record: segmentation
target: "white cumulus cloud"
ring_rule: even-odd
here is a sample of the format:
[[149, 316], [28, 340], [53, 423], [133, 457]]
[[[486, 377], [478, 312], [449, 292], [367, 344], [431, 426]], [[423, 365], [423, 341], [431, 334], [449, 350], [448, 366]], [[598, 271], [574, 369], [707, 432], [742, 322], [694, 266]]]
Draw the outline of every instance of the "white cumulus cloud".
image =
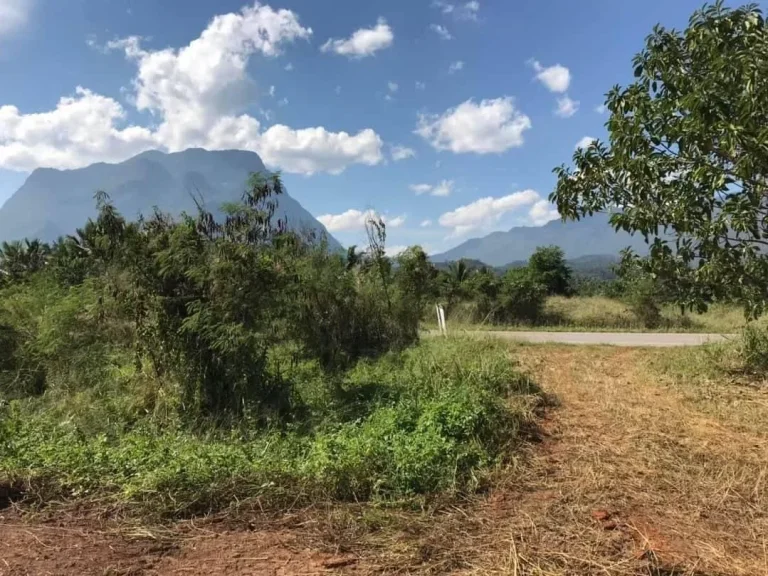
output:
[[424, 219], [420, 224], [420, 227], [428, 227], [432, 226], [432, 220], [428, 219]]
[[99, 161], [119, 161], [155, 146], [155, 135], [148, 129], [137, 126], [118, 127], [123, 123], [126, 113], [122, 106], [115, 100], [94, 93], [79, 86], [73, 96], [62, 97], [54, 110], [32, 114], [22, 114], [16, 106], [6, 105], [0, 107], [0, 167], [20, 171], [30, 171], [40, 166], [59, 168], [68, 168], [85, 165]]
[[397, 91], [399, 87], [397, 83], [391, 81], [389, 82], [388, 83], [388, 90], [393, 93]]
[[476, 0], [472, 0], [465, 3], [457, 4], [451, 3], [444, 0], [434, 0], [431, 6], [438, 8], [444, 14], [453, 16], [459, 20], [477, 20], [480, 7], [480, 3]]
[[435, 0], [432, 2], [432, 6], [440, 9], [442, 13], [447, 14], [452, 13], [455, 9], [455, 5], [451, 3], [446, 2], [442, 0]]
[[390, 257], [395, 257], [401, 254], [406, 251], [409, 247], [405, 245], [394, 245], [385, 247], [385, 254]]
[[440, 197], [445, 197], [450, 195], [452, 191], [454, 186], [454, 182], [449, 180], [443, 180], [431, 189], [430, 195]]
[[424, 194], [429, 192], [432, 190], [433, 186], [429, 184], [413, 184], [408, 187], [418, 195]]
[[523, 207], [531, 207], [541, 200], [539, 193], [529, 189], [520, 191], [501, 197], [485, 197], [441, 215], [438, 221], [441, 226], [452, 229], [451, 236], [461, 236], [475, 230], [488, 228], [497, 223], [503, 215], [517, 210]]
[[480, 7], [480, 2], [476, 0], [472, 0], [462, 5], [460, 12], [459, 10], [458, 16], [460, 19], [477, 20]]
[[543, 67], [537, 60], [532, 60], [531, 64], [536, 74], [536, 78], [541, 82], [552, 92], [559, 93], [563, 93], [567, 91], [570, 85], [571, 77], [569, 69], [559, 64], [548, 67]]
[[379, 214], [372, 210], [363, 211], [355, 209], [351, 209], [339, 214], [326, 214], [317, 216], [317, 220], [321, 222], [329, 232], [358, 231], [364, 229], [367, 222], [372, 219], [382, 219], [388, 227], [393, 228], [401, 227], [406, 222], [406, 216], [402, 215], [391, 218]]
[[399, 145], [394, 145], [391, 149], [391, 156], [394, 161], [399, 161], [414, 157], [416, 156], [416, 152], [411, 148], [405, 146]]
[[13, 32], [26, 24], [30, 10], [31, 10], [32, 0], [0, 0], [0, 36]]
[[568, 118], [574, 115], [579, 110], [579, 102], [572, 100], [567, 94], [560, 98], [557, 99], [557, 106], [555, 110], [556, 115], [563, 118]]
[[267, 164], [287, 171], [308, 174], [324, 171], [338, 174], [351, 164], [377, 164], [383, 160], [381, 139], [372, 129], [364, 129], [354, 134], [330, 131], [321, 126], [296, 129], [280, 124], [264, 130], [257, 118], [241, 112], [253, 101], [254, 83], [246, 71], [252, 55], [272, 57], [280, 54], [286, 44], [311, 37], [312, 30], [301, 25], [296, 14], [289, 10], [276, 10], [256, 2], [238, 12], [215, 16], [199, 36], [184, 47], [152, 50], [143, 47], [141, 38], [136, 36], [110, 41], [105, 50], [119, 50], [138, 67], [129, 100], [139, 111], [149, 112], [155, 119], [151, 127], [125, 125], [126, 112], [116, 100], [79, 87], [73, 96], [62, 98], [54, 110], [26, 115], [13, 106], [0, 107], [0, 167], [28, 170], [41, 166], [73, 168], [99, 161], [119, 161], [150, 147], [176, 151], [191, 147], [214, 149], [246, 149], [259, 153]]
[[[143, 49], [138, 37], [131, 37], [109, 43], [108, 48], [123, 50], [128, 58], [136, 62], [138, 70], [134, 83], [137, 109], [148, 111], [163, 118], [157, 130], [159, 139], [173, 151], [194, 145], [205, 146], [207, 137], [213, 125], [223, 117], [238, 118], [232, 114], [248, 103], [252, 82], [245, 71], [250, 57], [258, 52], [267, 57], [280, 54], [283, 44], [310, 37], [312, 30], [301, 26], [295, 13], [285, 9], [275, 10], [268, 6], [257, 4], [246, 6], [241, 12], [215, 16], [199, 37], [178, 50], [171, 48], [155, 51]], [[239, 133], [252, 128], [252, 124], [245, 119]], [[243, 138], [251, 140], [253, 135], [249, 134]]]
[[464, 62], [462, 61], [456, 61], [452, 63], [451, 63], [449, 67], [449, 74], [452, 74], [458, 71], [461, 71], [464, 67]]
[[531, 223], [536, 226], [541, 226], [553, 220], [559, 219], [560, 215], [554, 206], [549, 201], [542, 199], [533, 204], [528, 212], [528, 216]]
[[443, 40], [451, 40], [453, 37], [444, 25], [436, 24], [434, 23], [430, 25], [430, 29], [440, 36]]
[[323, 127], [306, 128], [296, 130], [283, 125], [273, 125], [263, 133], [258, 142], [257, 151], [268, 165], [277, 166], [288, 172], [311, 174], [318, 172], [328, 172], [338, 174], [351, 164], [376, 165], [383, 160], [382, 148], [383, 144], [377, 133], [371, 129], [365, 129], [353, 135], [343, 132], [330, 132]]
[[426, 84], [424, 82], [420, 81], [416, 81], [415, 84], [416, 91], [417, 90], [422, 91], [426, 88]]
[[366, 29], [367, 28], [360, 29], [356, 31], [347, 39], [330, 39], [321, 47], [321, 51], [326, 52], [331, 52], [352, 58], [362, 58], [373, 55], [378, 51], [387, 48], [392, 45], [394, 39], [394, 35], [391, 28], [384, 18], [379, 18], [375, 27]]
[[584, 137], [580, 139], [577, 143], [575, 147], [577, 149], [585, 149], [589, 147], [593, 142], [597, 140], [596, 138], [588, 136], [584, 136]]
[[595, 108], [595, 112], [596, 112], [601, 115], [606, 113], [607, 112], [607, 108], [605, 104], [600, 104]]
[[474, 153], [479, 154], [500, 153], [523, 144], [523, 133], [532, 127], [530, 118], [516, 109], [512, 97], [504, 97], [496, 99], [484, 100], [478, 103], [470, 99], [438, 116], [421, 114], [415, 133], [422, 137], [438, 150], [449, 150], [455, 153]]
[[409, 188], [418, 195], [427, 194], [438, 197], [444, 197], [448, 196], [452, 193], [454, 186], [454, 181], [450, 180], [443, 180], [436, 185], [426, 184], [427, 183], [409, 185]]
[[363, 228], [368, 220], [376, 216], [375, 212], [371, 210], [364, 212], [355, 209], [351, 209], [339, 214], [326, 214], [317, 216], [317, 220], [321, 222], [330, 232], [357, 230]]

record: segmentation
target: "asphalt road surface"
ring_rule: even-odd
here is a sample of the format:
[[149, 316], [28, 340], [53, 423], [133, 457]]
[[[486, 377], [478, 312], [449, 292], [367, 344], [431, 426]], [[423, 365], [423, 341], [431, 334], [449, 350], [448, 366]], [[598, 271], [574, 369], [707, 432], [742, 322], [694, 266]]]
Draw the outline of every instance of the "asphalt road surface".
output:
[[484, 335], [511, 340], [534, 343], [555, 343], [579, 345], [608, 345], [632, 347], [661, 347], [694, 346], [731, 339], [735, 335], [688, 333], [618, 333], [608, 332], [604, 333], [594, 332], [546, 332], [524, 331], [475, 331], [472, 335]]

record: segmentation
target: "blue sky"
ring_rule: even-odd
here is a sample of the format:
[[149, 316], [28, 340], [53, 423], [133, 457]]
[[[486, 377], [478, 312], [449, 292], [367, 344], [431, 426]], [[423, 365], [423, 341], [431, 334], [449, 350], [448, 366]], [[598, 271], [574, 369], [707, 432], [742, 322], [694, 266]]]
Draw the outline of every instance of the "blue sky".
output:
[[175, 150], [191, 147], [252, 149], [272, 168], [282, 169], [289, 192], [346, 244], [361, 242], [363, 217], [371, 209], [387, 218], [390, 248], [420, 243], [431, 252], [442, 251], [466, 239], [519, 225], [540, 225], [557, 215], [545, 200], [554, 183], [552, 168], [569, 160], [577, 144], [586, 137], [604, 137], [606, 115], [597, 110], [610, 86], [631, 81], [631, 59], [655, 23], [681, 28], [701, 2], [685, 0], [514, 0], [387, 0], [285, 0], [271, 4], [223, 0], [0, 0], [0, 204], [12, 194], [35, 167], [75, 168], [97, 161], [117, 162], [148, 148]]

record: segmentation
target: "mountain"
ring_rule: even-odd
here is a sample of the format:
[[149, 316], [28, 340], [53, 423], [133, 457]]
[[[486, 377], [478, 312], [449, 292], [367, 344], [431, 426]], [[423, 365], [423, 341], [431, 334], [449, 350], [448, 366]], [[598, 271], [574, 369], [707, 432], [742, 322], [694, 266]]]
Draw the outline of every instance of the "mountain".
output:
[[648, 247], [642, 236], [614, 231], [608, 221], [609, 216], [605, 214], [598, 214], [579, 221], [553, 221], [541, 227], [516, 227], [504, 232], [495, 232], [487, 236], [469, 240], [444, 253], [431, 256], [433, 262], [455, 261], [463, 258], [481, 261], [493, 266], [503, 266], [516, 261], [526, 261], [538, 246], [556, 245], [563, 249], [566, 257], [570, 260], [593, 255], [617, 255], [624, 248], [631, 247], [637, 252], [642, 254], [647, 253]]
[[[234, 150], [213, 151], [191, 149], [181, 152], [168, 154], [158, 151], [147, 151], [118, 164], [99, 163], [76, 170], [36, 169], [19, 189], [0, 209], [0, 240], [15, 240], [27, 237], [51, 241], [62, 235], [72, 233], [96, 213], [94, 195], [99, 190], [107, 192], [118, 210], [128, 219], [151, 214], [155, 206], [162, 211], [176, 215], [182, 212], [196, 213], [194, 197], [202, 198], [206, 207], [214, 212], [224, 203], [240, 199], [250, 173], [267, 171], [259, 156], [252, 152]], [[289, 227], [295, 230], [310, 229], [327, 235], [326, 228], [287, 193], [279, 197], [275, 218], [287, 218]], [[330, 249], [341, 249], [341, 245], [328, 234]]]

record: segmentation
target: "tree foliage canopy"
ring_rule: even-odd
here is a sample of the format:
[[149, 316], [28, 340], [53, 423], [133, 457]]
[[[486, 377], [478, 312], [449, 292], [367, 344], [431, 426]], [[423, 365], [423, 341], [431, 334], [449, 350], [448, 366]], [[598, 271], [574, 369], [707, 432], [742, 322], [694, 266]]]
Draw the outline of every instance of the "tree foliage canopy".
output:
[[577, 219], [598, 212], [611, 211], [611, 224], [617, 229], [643, 234], [650, 244], [650, 258], [643, 263], [651, 274], [667, 277], [675, 288], [675, 299], [684, 306], [701, 309], [714, 298], [736, 298], [750, 315], [760, 315], [768, 301], [768, 70], [768, 27], [756, 4], [730, 10], [719, 1], [694, 13], [685, 31], [669, 30], [657, 25], [633, 63], [635, 82], [624, 88], [616, 86], [607, 94], [609, 143], [597, 142], [573, 155], [574, 167], [556, 167], [557, 187], [551, 198], [564, 218]]
[[545, 286], [548, 294], [566, 295], [571, 291], [572, 271], [566, 262], [563, 250], [557, 246], [538, 247], [530, 257], [528, 265], [532, 272], [539, 282]]

